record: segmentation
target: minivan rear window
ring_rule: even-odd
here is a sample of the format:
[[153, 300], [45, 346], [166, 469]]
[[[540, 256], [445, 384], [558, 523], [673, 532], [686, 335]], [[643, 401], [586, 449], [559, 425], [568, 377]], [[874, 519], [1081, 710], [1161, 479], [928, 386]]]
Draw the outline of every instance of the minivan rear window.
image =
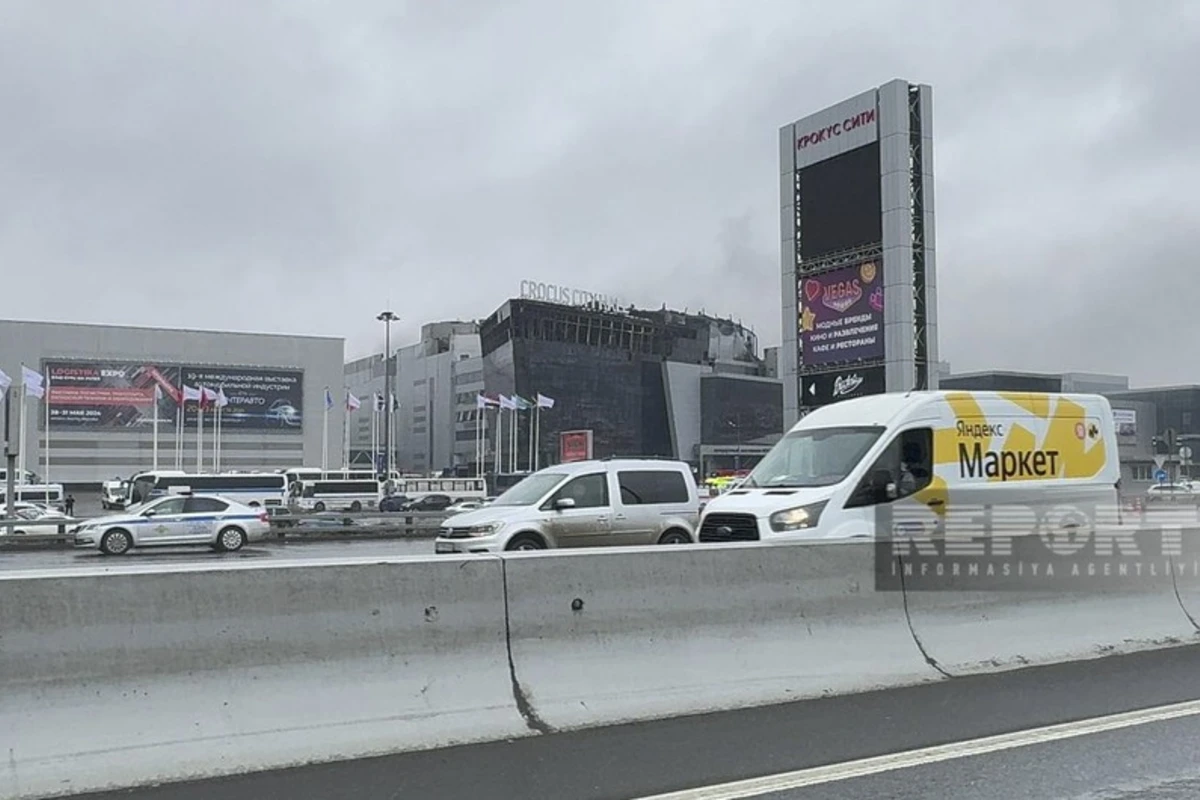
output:
[[622, 504], [629, 505], [668, 504], [686, 503], [690, 499], [687, 484], [682, 472], [670, 470], [631, 470], [617, 472]]

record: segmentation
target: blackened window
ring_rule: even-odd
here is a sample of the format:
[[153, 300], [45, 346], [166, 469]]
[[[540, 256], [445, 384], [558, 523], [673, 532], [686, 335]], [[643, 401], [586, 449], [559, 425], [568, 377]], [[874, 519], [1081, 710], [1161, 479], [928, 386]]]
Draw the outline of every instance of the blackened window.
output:
[[618, 475], [622, 504], [627, 505], [645, 505], [652, 504], [685, 503], [689, 501], [689, 494], [685, 478], [681, 472], [670, 470], [638, 470], [636, 471], [619, 471]]
[[800, 207], [800, 255], [805, 260], [882, 241], [881, 185], [879, 143], [875, 142], [801, 169], [799, 179]]

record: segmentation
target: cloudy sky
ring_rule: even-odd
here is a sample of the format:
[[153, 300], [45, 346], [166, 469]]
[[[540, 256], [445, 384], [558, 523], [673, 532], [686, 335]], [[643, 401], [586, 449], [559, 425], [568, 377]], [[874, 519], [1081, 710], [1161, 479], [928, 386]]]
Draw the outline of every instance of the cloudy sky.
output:
[[799, 0], [485, 0], [354, 2], [211, 0], [79, 2], [4, 0], [0, 21], [0, 243], [6, 317], [345, 335], [349, 357], [379, 346], [375, 314], [389, 304], [403, 319], [400, 341], [412, 340], [423, 320], [484, 317], [528, 279], [549, 280], [611, 294], [640, 305], [702, 308], [753, 323], [765, 345], [779, 342], [777, 131], [780, 125], [896, 77], [934, 85], [941, 345], [956, 371], [995, 368], [1124, 372], [1136, 383], [1200, 382], [1200, 362], [1189, 355], [1200, 338], [1200, 110], [1195, 98], [1200, 65], [1200, 4], [1190, 1], [806, 2]]

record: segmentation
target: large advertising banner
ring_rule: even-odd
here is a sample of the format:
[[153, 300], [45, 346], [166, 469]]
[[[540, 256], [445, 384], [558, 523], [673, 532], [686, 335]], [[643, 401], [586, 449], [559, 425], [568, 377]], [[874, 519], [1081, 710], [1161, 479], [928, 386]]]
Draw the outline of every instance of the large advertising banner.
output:
[[[197, 388], [203, 387], [224, 393], [227, 401], [221, 412], [222, 430], [284, 430], [298, 432], [302, 429], [303, 390], [303, 372], [298, 370], [237, 367], [182, 367], [182, 378], [185, 385]], [[197, 424], [197, 404], [188, 404], [185, 415], [185, 427], [192, 428]], [[211, 424], [211, 413], [206, 413], [205, 425]]]
[[[47, 360], [41, 365], [49, 380], [48, 397], [50, 422], [53, 427], [71, 426], [107, 429], [152, 428], [157, 397], [159, 428], [171, 430], [175, 424], [182, 385], [223, 390], [228, 402], [221, 412], [223, 429], [258, 430], [278, 429], [298, 432], [302, 429], [303, 371], [250, 367], [209, 367], [149, 364], [145, 363], [66, 360]], [[185, 428], [192, 429], [197, 425], [197, 404], [189, 403], [186, 408]], [[204, 423], [211, 424], [211, 411]]]
[[802, 367], [812, 367], [852, 361], [881, 360], [884, 356], [884, 294], [881, 261], [874, 259], [816, 275], [801, 277], [798, 281], [799, 335]]
[[162, 367], [143, 363], [79, 361], [45, 361], [42, 366], [49, 385], [47, 400], [51, 425], [105, 428], [129, 428], [152, 427], [154, 417], [155, 387], [160, 388], [159, 413], [160, 424], [174, 423], [178, 399], [179, 367]]

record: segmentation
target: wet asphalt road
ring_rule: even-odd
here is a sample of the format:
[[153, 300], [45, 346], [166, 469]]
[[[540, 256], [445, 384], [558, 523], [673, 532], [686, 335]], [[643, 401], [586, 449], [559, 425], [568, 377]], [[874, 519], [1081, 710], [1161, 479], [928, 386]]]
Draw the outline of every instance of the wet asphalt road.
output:
[[[768, 707], [259, 773], [251, 775], [96, 795], [91, 798], [143, 800], [448, 800], [625, 800], [893, 753], [1200, 698], [1200, 645], [970, 678], [887, 691]], [[952, 800], [1050, 800], [1173, 800], [1200, 796], [1200, 717], [1190, 717], [844, 780], [803, 789], [750, 796], [779, 800], [907, 798], [948, 798]]]

